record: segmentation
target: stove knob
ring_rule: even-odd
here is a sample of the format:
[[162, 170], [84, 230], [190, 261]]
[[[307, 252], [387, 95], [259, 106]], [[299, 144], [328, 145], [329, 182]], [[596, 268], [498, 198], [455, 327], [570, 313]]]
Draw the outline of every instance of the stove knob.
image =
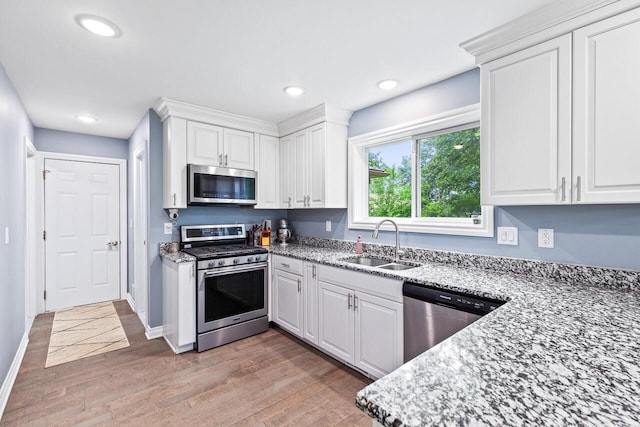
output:
[[239, 259], [238, 258], [234, 258], [233, 261], [234, 264], [238, 264], [239, 263]]
[[209, 262], [208, 265], [208, 267], [214, 267], [214, 262]]
[[253, 262], [254, 260], [254, 258], [252, 257], [247, 257], [247, 262]]
[[223, 260], [219, 260], [218, 262], [218, 266], [223, 266], [225, 263], [225, 261]]

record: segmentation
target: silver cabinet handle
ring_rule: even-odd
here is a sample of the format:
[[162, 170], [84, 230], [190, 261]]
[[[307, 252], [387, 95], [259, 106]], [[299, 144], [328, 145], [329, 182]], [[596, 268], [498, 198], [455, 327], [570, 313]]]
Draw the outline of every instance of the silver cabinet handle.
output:
[[173, 193], [173, 205], [176, 206], [176, 193]]
[[576, 201], [581, 201], [581, 176], [577, 176], [576, 187], [576, 195], [577, 193]]
[[561, 192], [562, 196], [561, 197], [561, 201], [566, 201], [566, 179], [567, 178], [563, 177], [561, 179]]
[[357, 295], [354, 294], [354, 301], [353, 303], [354, 311], [358, 310], [357, 309], [357, 299], [358, 301]]
[[192, 277], [195, 277], [195, 263], [194, 264], [193, 262], [191, 271], [192, 273]]
[[288, 207], [291, 208], [291, 202], [292, 198], [290, 197], [288, 197]]
[[225, 154], [224, 157], [224, 165], [227, 166], [228, 164], [228, 154]]
[[290, 264], [285, 263], [281, 263], [281, 266], [286, 268], [290, 268]]
[[298, 289], [298, 293], [302, 292], [301, 291], [301, 281], [299, 278], [297, 281]]
[[315, 278], [316, 278], [316, 265], [312, 265], [312, 277]]
[[223, 166], [223, 156], [221, 152], [219, 155], [219, 165], [222, 166]]
[[352, 295], [349, 292], [348, 297], [348, 309], [350, 310], [352, 305], [351, 302]]

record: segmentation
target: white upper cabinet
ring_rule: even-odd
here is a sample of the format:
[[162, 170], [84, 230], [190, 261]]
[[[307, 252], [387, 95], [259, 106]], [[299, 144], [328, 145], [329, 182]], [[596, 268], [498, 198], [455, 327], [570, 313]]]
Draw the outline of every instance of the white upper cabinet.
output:
[[225, 128], [204, 123], [189, 121], [187, 128], [187, 162], [193, 164], [254, 170], [254, 133]]
[[163, 208], [187, 208], [187, 202], [186, 195], [187, 177], [186, 167], [187, 161], [186, 148], [187, 120], [174, 117], [168, 117], [163, 124]]
[[[474, 54], [481, 67], [482, 116], [481, 123], [481, 188], [483, 204], [504, 205], [626, 203], [640, 203], [640, 146], [635, 125], [640, 94], [640, 9], [625, 10], [623, 2], [613, 2], [601, 8], [594, 1], [575, 10], [566, 2], [557, 8], [541, 10], [463, 44], [466, 49]], [[560, 12], [561, 17], [548, 15], [553, 11]]]
[[571, 169], [571, 34], [560, 37], [491, 62], [482, 66], [481, 82], [482, 92], [481, 138], [482, 204], [494, 205], [570, 203], [568, 192], [570, 188]]
[[347, 130], [346, 126], [330, 123], [321, 123], [281, 139], [281, 194], [282, 208], [346, 208], [347, 204]]
[[241, 169], [254, 170], [254, 134], [251, 132], [225, 128], [223, 132], [223, 144], [224, 166], [230, 168], [237, 168]]
[[279, 139], [275, 137], [264, 135], [260, 135], [256, 144], [255, 150], [256, 162], [256, 169], [258, 174], [257, 185], [257, 204], [254, 208], [261, 209], [276, 209], [280, 207], [279, 188], [280, 182], [279, 173], [280, 175]]
[[220, 166], [224, 166], [223, 149], [223, 128], [217, 126], [196, 122], [188, 122], [187, 127], [187, 163], [199, 165]]
[[576, 178], [574, 193], [574, 203], [613, 203], [640, 202], [640, 138], [637, 126], [640, 92], [640, 8], [574, 31], [574, 118], [573, 127], [574, 149], [574, 174]]

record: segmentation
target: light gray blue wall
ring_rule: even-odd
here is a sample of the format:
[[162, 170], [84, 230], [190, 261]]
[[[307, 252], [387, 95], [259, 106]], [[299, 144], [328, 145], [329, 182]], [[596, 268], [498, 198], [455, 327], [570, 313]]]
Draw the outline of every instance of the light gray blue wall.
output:
[[[0, 191], [0, 233], [0, 383], [4, 384], [10, 367], [25, 332], [25, 282], [24, 259], [25, 208], [25, 200], [24, 137], [28, 137], [33, 143], [34, 131], [32, 123], [26, 112], [14, 87], [7, 75], [4, 67], [0, 63], [0, 180], [3, 184]], [[5, 227], [9, 228], [10, 244], [5, 244], [4, 238]]]
[[41, 128], [36, 128], [34, 144], [39, 152], [40, 151], [100, 157], [127, 159], [129, 154], [128, 145], [128, 140], [84, 134]]
[[[552, 206], [495, 207], [495, 226], [516, 226], [519, 230], [519, 246], [497, 245], [495, 238], [486, 238], [410, 233], [401, 233], [401, 244], [407, 246], [550, 261], [640, 270], [640, 205], [630, 205]], [[350, 137], [479, 102], [479, 73], [476, 69], [444, 81], [360, 110], [353, 114], [349, 129]], [[347, 209], [318, 209], [314, 210], [290, 210], [288, 216], [298, 233], [305, 236], [355, 240], [357, 235], [362, 235], [364, 242], [374, 242], [370, 230], [349, 230], [347, 226]], [[553, 228], [555, 232], [555, 249], [537, 248], [537, 228]], [[395, 234], [390, 232], [381, 232], [377, 242], [390, 244], [395, 243]], [[325, 232], [325, 220], [332, 220], [332, 232]]]

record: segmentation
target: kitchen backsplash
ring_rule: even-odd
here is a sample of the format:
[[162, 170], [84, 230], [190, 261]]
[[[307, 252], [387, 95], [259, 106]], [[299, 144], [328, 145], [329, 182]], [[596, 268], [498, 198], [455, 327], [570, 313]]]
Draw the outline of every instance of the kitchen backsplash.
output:
[[[401, 247], [404, 252], [402, 258], [422, 262], [427, 262], [460, 266], [466, 268], [474, 268], [490, 270], [498, 272], [545, 278], [567, 283], [633, 290], [640, 290], [640, 271], [588, 266], [548, 262], [532, 260], [453, 252], [406, 247]], [[297, 244], [328, 248], [355, 253], [355, 241], [298, 236], [296, 240]], [[390, 257], [394, 255], [395, 246], [370, 243], [363, 243], [364, 253], [368, 255]]]

